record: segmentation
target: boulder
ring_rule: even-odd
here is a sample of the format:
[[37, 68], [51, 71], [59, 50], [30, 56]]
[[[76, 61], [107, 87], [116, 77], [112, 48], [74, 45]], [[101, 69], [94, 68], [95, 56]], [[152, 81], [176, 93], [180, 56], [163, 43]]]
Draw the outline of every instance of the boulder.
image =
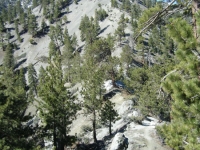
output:
[[118, 120], [114, 123], [112, 128], [113, 132], [117, 132], [121, 130], [123, 130], [123, 128], [127, 125], [128, 121], [123, 119], [124, 118], [122, 118]]
[[142, 123], [142, 125], [147, 126], [155, 126], [157, 124], [155, 122], [146, 120], [143, 120]]
[[133, 101], [131, 100], [126, 100], [128, 101], [124, 101], [118, 110], [118, 114], [121, 116], [125, 116], [123, 115], [127, 116], [127, 114], [131, 112], [133, 109]]
[[111, 150], [126, 150], [128, 147], [128, 138], [125, 137], [123, 133], [117, 133], [113, 139], [110, 149]]
[[132, 113], [128, 114], [128, 117], [139, 117], [141, 114], [137, 111], [133, 111]]

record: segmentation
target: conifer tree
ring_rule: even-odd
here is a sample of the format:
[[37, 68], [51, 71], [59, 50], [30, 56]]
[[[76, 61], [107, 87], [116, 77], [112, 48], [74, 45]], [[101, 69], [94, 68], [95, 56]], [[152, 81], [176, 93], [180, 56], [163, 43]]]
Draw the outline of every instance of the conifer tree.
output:
[[36, 94], [37, 96], [37, 83], [38, 79], [37, 78], [37, 74], [35, 69], [33, 65], [34, 64], [29, 64], [28, 69], [28, 75], [29, 89], [29, 94], [33, 95]]
[[44, 35], [46, 32], [47, 25], [45, 21], [44, 20], [43, 18], [41, 25], [41, 30]]
[[91, 120], [93, 131], [93, 137], [94, 143], [97, 143], [96, 130], [96, 123], [98, 115], [97, 111], [98, 112], [101, 108], [102, 104], [103, 82], [103, 80], [104, 74], [103, 67], [100, 67], [98, 62], [95, 57], [95, 53], [88, 54], [90, 53], [88, 52], [87, 52], [84, 57], [85, 57], [84, 62], [82, 69], [83, 79], [83, 87], [82, 94], [84, 98], [84, 104], [83, 102], [84, 108], [84, 110], [87, 115], [92, 115]]
[[116, 0], [111, 0], [111, 7], [113, 7], [118, 8], [118, 4]]
[[15, 84], [18, 86], [19, 86], [25, 90], [26, 88], [26, 80], [24, 70], [24, 68], [21, 68], [18, 73], [18, 79], [17, 79]]
[[28, 20], [28, 31], [33, 37], [36, 36], [38, 27], [37, 20], [36, 21], [36, 16], [32, 14], [30, 14]]
[[68, 21], [68, 19], [66, 15], [62, 18], [64, 22], [65, 25]]
[[126, 69], [129, 69], [129, 67], [131, 64], [133, 60], [133, 55], [134, 57], [133, 52], [131, 49], [129, 45], [125, 45], [122, 50], [124, 51], [121, 53], [120, 61], [121, 59], [122, 64], [125, 64], [126, 65]]
[[33, 139], [26, 140], [35, 133], [33, 131], [26, 123], [30, 118], [31, 120], [31, 116], [27, 115], [25, 115], [25, 111], [28, 105], [26, 94], [26, 92], [23, 86], [22, 88], [20, 84], [18, 84], [20, 79], [19, 75], [14, 74], [10, 69], [6, 69], [0, 79], [1, 81], [1, 86], [2, 84], [0, 91], [2, 98], [1, 96], [0, 109], [0, 128], [1, 126], [0, 135], [0, 149], [19, 149], [23, 150], [28, 149], [33, 149], [34, 147], [34, 143]]
[[49, 55], [50, 59], [56, 55], [57, 53], [58, 48], [57, 47], [55, 43], [53, 43], [55, 42], [51, 40], [49, 44]]
[[6, 51], [3, 63], [3, 65], [5, 68], [14, 69], [14, 63], [15, 65], [14, 60], [13, 51], [11, 45], [12, 44], [8, 44], [6, 48]]
[[112, 135], [112, 131], [111, 129], [112, 125], [112, 121], [113, 123], [118, 115], [116, 110], [114, 110], [114, 103], [112, 103], [112, 102], [108, 100], [104, 105], [101, 110], [101, 115], [100, 113], [101, 120], [103, 123], [109, 127], [109, 134]]
[[125, 16], [123, 13], [120, 17], [119, 23], [118, 21], [119, 26], [121, 26], [123, 34], [124, 37], [125, 35], [125, 28], [127, 27], [126, 23]]
[[99, 33], [100, 29], [97, 19], [94, 19], [92, 16], [90, 20], [89, 17], [85, 15], [82, 19], [80, 24], [79, 29], [81, 32], [81, 39], [82, 41], [86, 41], [86, 43], [90, 45], [96, 40]]
[[42, 100], [39, 103], [40, 116], [42, 120], [45, 124], [44, 126], [44, 130], [48, 136], [49, 137], [53, 136], [53, 144], [56, 149], [58, 149], [58, 145], [63, 150], [65, 146], [70, 144], [71, 143], [71, 139], [69, 135], [67, 135], [70, 130], [70, 126], [75, 117], [78, 106], [75, 102], [75, 98], [64, 86], [65, 83], [63, 79], [63, 75], [61, 63], [59, 56], [58, 54], [54, 59], [50, 61], [50, 64], [45, 71], [45, 76], [42, 80], [41, 76], [39, 79], [40, 79], [39, 83], [38, 90], [39, 95]]
[[[197, 1], [194, 0], [186, 6], [191, 5], [192, 11], [194, 16], [192, 25], [188, 21], [181, 18], [175, 18], [170, 20], [170, 24], [168, 25], [169, 33], [170, 37], [176, 42], [177, 46], [177, 50], [175, 54], [179, 62], [176, 66], [175, 69], [168, 73], [164, 78], [165, 80], [162, 84], [162, 86], [167, 93], [169, 93], [171, 97], [171, 109], [170, 116], [171, 120], [170, 124], [166, 124], [158, 129], [161, 134], [165, 139], [165, 141], [168, 145], [174, 149], [182, 149], [184, 150], [199, 149], [200, 144], [199, 141], [200, 130], [199, 125], [199, 113], [200, 115], [199, 94], [200, 89], [199, 86], [200, 85], [199, 78], [199, 42], [198, 35], [199, 33], [197, 29], [199, 28], [199, 15], [196, 11], [197, 5]], [[184, 5], [184, 3], [189, 1], [185, 1], [181, 3]]]
[[32, 5], [33, 9], [34, 8], [38, 6], [38, 2], [40, 1], [36, 0], [33, 0]]
[[176, 56], [180, 62], [177, 66], [176, 70], [168, 76], [163, 84], [164, 89], [171, 94], [172, 101], [171, 110], [171, 122], [169, 125], [165, 125], [160, 129], [161, 133], [166, 139], [166, 143], [170, 146], [175, 149], [182, 149], [186, 150], [193, 149], [198, 149], [200, 145], [198, 139], [200, 134], [199, 125], [200, 104], [199, 106], [199, 90], [200, 92], [199, 85], [200, 85], [199, 78], [199, 60], [195, 54], [198, 49], [198, 42], [196, 38], [191, 25], [180, 18], [176, 19], [172, 20], [169, 26], [169, 32], [171, 36], [176, 42], [178, 45], [178, 49], [176, 52]]

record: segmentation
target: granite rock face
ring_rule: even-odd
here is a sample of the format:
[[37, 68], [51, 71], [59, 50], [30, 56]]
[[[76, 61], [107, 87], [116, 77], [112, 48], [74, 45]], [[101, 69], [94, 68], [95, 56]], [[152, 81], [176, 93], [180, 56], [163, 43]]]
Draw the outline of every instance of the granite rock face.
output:
[[128, 138], [125, 137], [123, 133], [117, 133], [113, 139], [110, 149], [111, 150], [126, 150], [128, 147]]

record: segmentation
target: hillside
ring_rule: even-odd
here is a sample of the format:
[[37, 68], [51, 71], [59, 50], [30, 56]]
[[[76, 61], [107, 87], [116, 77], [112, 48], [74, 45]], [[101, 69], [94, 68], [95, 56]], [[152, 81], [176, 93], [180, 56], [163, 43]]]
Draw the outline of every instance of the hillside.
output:
[[0, 27], [0, 122], [0, 149], [49, 149], [64, 150], [68, 149], [85, 150], [120, 150], [124, 149], [131, 150], [166, 150], [177, 149], [188, 150], [192, 149], [198, 150], [200, 133], [198, 129], [199, 113], [199, 50], [199, 21], [198, 14], [194, 15], [200, 7], [195, 0], [191, 3], [190, 1], [178, 2], [174, 1], [122, 0], [34, 0], [30, 1], [13, 1], [9, 3], [1, 0]]

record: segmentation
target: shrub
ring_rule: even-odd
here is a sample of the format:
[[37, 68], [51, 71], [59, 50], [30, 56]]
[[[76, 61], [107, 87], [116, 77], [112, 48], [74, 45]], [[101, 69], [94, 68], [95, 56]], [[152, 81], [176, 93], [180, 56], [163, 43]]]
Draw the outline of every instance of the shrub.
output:
[[103, 9], [101, 8], [100, 10], [96, 10], [96, 17], [98, 21], [102, 21], [108, 16], [107, 12]]
[[29, 40], [30, 44], [34, 44], [34, 40], [32, 38]]

